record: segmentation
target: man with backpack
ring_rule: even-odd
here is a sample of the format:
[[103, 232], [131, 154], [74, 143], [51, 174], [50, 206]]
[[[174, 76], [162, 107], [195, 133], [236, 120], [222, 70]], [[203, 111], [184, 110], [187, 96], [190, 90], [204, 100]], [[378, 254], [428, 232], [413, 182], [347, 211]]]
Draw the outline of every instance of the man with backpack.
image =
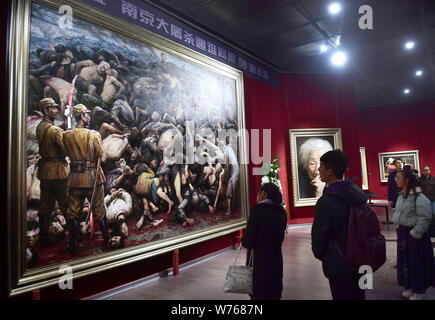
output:
[[360, 265], [370, 265], [374, 271], [385, 262], [385, 239], [380, 233], [379, 225], [376, 216], [366, 205], [367, 195], [351, 181], [343, 180], [344, 174], [348, 167], [349, 158], [339, 149], [324, 153], [320, 159], [320, 166], [319, 170], [320, 178], [326, 185], [322, 195], [316, 203], [316, 213], [312, 228], [312, 250], [315, 257], [321, 261], [324, 274], [329, 280], [333, 300], [365, 300], [365, 291], [360, 288], [359, 280], [363, 275], [358, 273]]

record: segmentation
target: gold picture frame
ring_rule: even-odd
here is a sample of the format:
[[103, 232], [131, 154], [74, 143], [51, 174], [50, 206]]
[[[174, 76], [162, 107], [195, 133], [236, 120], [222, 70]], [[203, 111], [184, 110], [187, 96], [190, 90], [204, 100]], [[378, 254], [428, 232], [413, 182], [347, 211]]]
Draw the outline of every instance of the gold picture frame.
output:
[[321, 154], [329, 150], [338, 149], [342, 149], [342, 143], [341, 128], [311, 128], [307, 129], [289, 129], [291, 159], [292, 169], [294, 207], [314, 206], [321, 193], [318, 189], [323, 189], [319, 178], [317, 182], [319, 184], [319, 188], [310, 187], [309, 174], [302, 164], [300, 152], [306, 155], [301, 157], [308, 160], [307, 153], [312, 151], [319, 154], [315, 156], [318, 167], [320, 165], [319, 161]]
[[[26, 265], [26, 123], [28, 100], [28, 82], [32, 3], [56, 10], [65, 3], [73, 8], [74, 16], [102, 28], [156, 48], [183, 59], [188, 63], [191, 63], [234, 80], [237, 109], [237, 124], [240, 133], [245, 127], [243, 76], [242, 72], [178, 44], [78, 1], [38, 0], [12, 0], [9, 36], [9, 84], [8, 93], [9, 99], [8, 108], [9, 112], [8, 151], [8, 197], [7, 210], [8, 244], [8, 291], [11, 296], [57, 284], [63, 275], [59, 273], [60, 263], [45, 266], [29, 270]], [[247, 160], [245, 140], [239, 135], [238, 145], [240, 164], [240, 202], [242, 215], [240, 219], [185, 233], [179, 236], [116, 250], [68, 261], [75, 279], [131, 263], [157, 255], [235, 232], [246, 227], [249, 207]]]
[[361, 166], [362, 170], [362, 190], [369, 190], [368, 172], [367, 168], [366, 149], [365, 147], [360, 147]]
[[420, 172], [419, 150], [411, 150], [407, 151], [389, 152], [378, 153], [378, 157], [380, 174], [380, 183], [388, 183], [388, 172], [390, 169], [395, 170], [393, 163], [394, 159], [401, 158], [403, 162], [403, 165], [410, 165], [412, 169], [414, 169]]

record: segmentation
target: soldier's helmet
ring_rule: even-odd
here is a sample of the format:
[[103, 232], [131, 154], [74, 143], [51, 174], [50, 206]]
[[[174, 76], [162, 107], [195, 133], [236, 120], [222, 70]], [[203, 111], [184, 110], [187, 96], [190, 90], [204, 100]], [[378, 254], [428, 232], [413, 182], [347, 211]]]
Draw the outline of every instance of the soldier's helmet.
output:
[[76, 117], [82, 114], [87, 113], [91, 113], [91, 112], [87, 107], [82, 104], [78, 104], [78, 105], [73, 106], [73, 116]]
[[55, 99], [49, 98], [45, 98], [41, 100], [40, 101], [39, 106], [41, 111], [44, 112], [45, 108], [53, 107], [57, 107], [59, 110], [60, 106], [53, 100]]

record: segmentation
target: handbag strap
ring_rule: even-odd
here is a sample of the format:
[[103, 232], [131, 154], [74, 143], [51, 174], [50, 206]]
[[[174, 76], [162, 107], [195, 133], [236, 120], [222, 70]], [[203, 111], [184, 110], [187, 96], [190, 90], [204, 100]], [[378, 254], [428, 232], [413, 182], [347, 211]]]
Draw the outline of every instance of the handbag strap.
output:
[[[238, 251], [236, 255], [235, 260], [233, 264], [234, 265], [236, 265], [237, 260], [240, 253], [241, 252], [242, 244], [240, 243]], [[251, 253], [248, 265], [250, 267], [254, 266], [253, 265], [253, 249], [251, 249]]]

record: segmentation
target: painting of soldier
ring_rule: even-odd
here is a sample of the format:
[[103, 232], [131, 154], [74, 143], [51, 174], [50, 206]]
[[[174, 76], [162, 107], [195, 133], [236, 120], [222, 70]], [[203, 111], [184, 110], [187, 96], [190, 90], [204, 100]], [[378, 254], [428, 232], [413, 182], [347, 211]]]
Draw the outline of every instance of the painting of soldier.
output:
[[329, 129], [292, 129], [290, 132], [290, 141], [292, 153], [293, 183], [295, 199], [295, 206], [309, 205], [313, 205], [322, 194], [325, 184], [320, 179], [319, 173], [320, 161], [320, 157], [325, 153], [334, 149], [341, 148], [341, 135], [339, 130]]
[[58, 12], [33, 2], [32, 7], [29, 67], [29, 82], [27, 124], [27, 153], [28, 237], [29, 267], [33, 268], [165, 239], [242, 219], [240, 164], [239, 151], [224, 132], [239, 129], [237, 84], [235, 79], [177, 55], [138, 41], [75, 17], [73, 30], [61, 29], [57, 26]]

